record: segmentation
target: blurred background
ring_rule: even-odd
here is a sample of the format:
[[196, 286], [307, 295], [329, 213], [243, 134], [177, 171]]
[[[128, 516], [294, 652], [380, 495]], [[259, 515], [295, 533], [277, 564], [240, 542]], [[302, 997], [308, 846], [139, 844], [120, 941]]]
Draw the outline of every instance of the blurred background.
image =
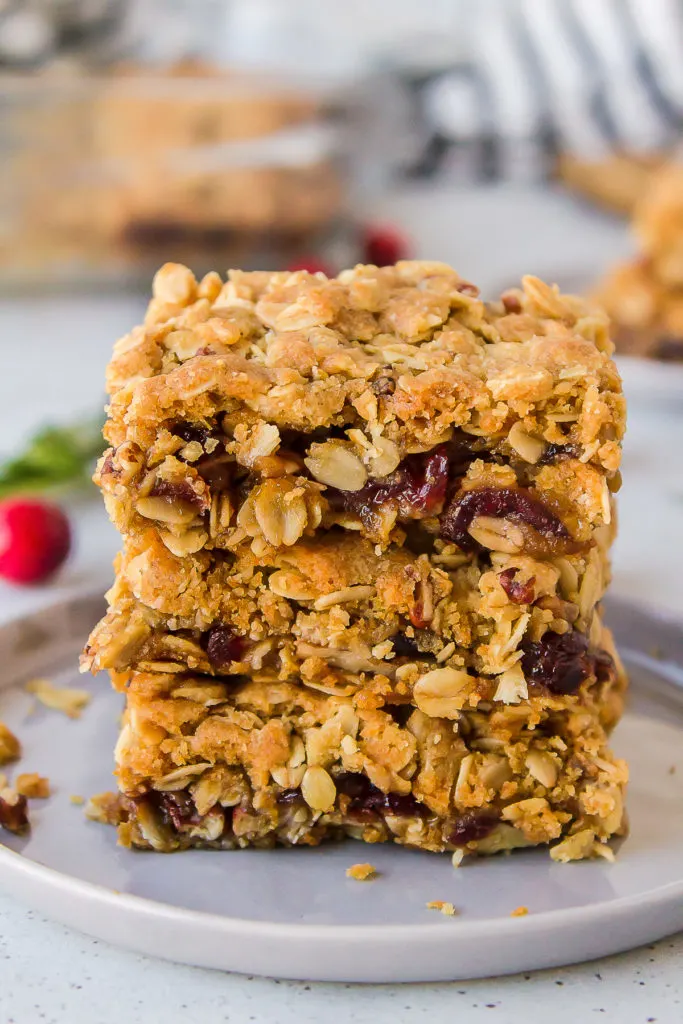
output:
[[[491, 297], [529, 272], [604, 302], [613, 318], [620, 364], [632, 409], [615, 585], [629, 596], [683, 613], [678, 570], [683, 455], [679, 454], [683, 403], [683, 174], [676, 159], [683, 130], [683, 0], [270, 0], [0, 0], [0, 344], [6, 369], [0, 377], [1, 493], [81, 483], [97, 446], [104, 368], [114, 340], [141, 318], [153, 271], [166, 259], [188, 263], [198, 274], [208, 269], [308, 267], [332, 272], [359, 261], [384, 263], [407, 257], [447, 260]], [[83, 524], [78, 533], [80, 553], [68, 585], [105, 569], [116, 544], [97, 501], [70, 497]]]

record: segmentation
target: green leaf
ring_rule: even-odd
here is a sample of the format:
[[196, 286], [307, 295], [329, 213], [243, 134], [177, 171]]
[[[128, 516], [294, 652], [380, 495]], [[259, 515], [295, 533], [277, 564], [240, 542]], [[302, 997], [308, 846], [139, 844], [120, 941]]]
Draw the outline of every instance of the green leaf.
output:
[[104, 450], [105, 444], [102, 437], [102, 418], [93, 419], [65, 426], [47, 426], [38, 431], [20, 454], [0, 464], [0, 498], [19, 492], [40, 491], [54, 487], [82, 484], [87, 480], [94, 462]]

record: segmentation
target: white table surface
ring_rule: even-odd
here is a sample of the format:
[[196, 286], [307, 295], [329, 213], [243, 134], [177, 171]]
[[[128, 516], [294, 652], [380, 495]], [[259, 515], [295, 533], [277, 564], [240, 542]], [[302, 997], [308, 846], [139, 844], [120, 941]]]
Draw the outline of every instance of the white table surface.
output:
[[[380, 1024], [390, 1021], [488, 1021], [516, 1024], [551, 1014], [555, 1024], [600, 1020], [629, 1024], [674, 1024], [683, 1020], [683, 934], [630, 953], [566, 969], [467, 983], [396, 986], [363, 986], [308, 984], [226, 975], [154, 961], [106, 946], [48, 921], [6, 896], [0, 896], [0, 1024], [31, 1024], [42, 1021], [64, 1024], [175, 1024], [179, 1022], [317, 1022], [325, 1019]], [[466, 194], [415, 190], [387, 197], [380, 213], [410, 230], [416, 256], [446, 260], [489, 290], [506, 285], [525, 270], [565, 282], [581, 281], [627, 251], [629, 243], [624, 227], [556, 194], [533, 195], [519, 188]], [[0, 373], [0, 451], [10, 451], [40, 423], [86, 415], [101, 401], [103, 370], [113, 340], [138, 318], [144, 301], [134, 296], [0, 299], [0, 351], [4, 357], [4, 373]], [[631, 403], [620, 507], [620, 534], [615, 551], [613, 592], [683, 617], [683, 546], [680, 542], [683, 502], [683, 395], [679, 405], [638, 399]], [[55, 582], [39, 589], [20, 589], [0, 584], [0, 621], [52, 602], [60, 595], [107, 582], [118, 540], [97, 499], [71, 502], [77, 537], [76, 553]]]

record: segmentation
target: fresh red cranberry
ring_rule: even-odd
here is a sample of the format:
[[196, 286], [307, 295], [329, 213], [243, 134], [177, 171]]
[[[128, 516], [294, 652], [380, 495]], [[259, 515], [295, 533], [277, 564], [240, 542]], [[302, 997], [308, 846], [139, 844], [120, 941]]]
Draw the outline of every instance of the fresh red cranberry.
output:
[[470, 552], [477, 551], [480, 547], [467, 531], [476, 516], [485, 516], [508, 519], [514, 522], [527, 524], [548, 540], [571, 540], [571, 536], [562, 522], [538, 499], [523, 488], [493, 488], [487, 487], [468, 491], [456, 495], [445, 509], [440, 521], [440, 531], [442, 537], [457, 544], [463, 551]]
[[71, 531], [69, 521], [64, 512], [56, 505], [38, 500], [18, 499], [8, 499], [0, 503], [0, 576], [17, 583], [37, 583], [45, 580], [55, 573], [65, 560], [71, 548]]
[[496, 815], [486, 813], [466, 812], [456, 820], [448, 835], [449, 842], [457, 847], [462, 847], [471, 842], [479, 841], [488, 837], [500, 821]]
[[519, 570], [516, 568], [509, 568], [499, 573], [498, 577], [501, 585], [512, 602], [519, 604], [528, 604], [532, 603], [535, 597], [534, 585], [535, 581], [535, 577], [530, 577], [526, 583], [522, 583], [514, 579]]
[[596, 673], [596, 656], [589, 653], [587, 638], [581, 633], [575, 631], [559, 634], [547, 631], [539, 641], [526, 645], [521, 663], [526, 680], [530, 685], [543, 687], [552, 693], [559, 695], [574, 694], [584, 681]]
[[406, 237], [398, 230], [390, 225], [368, 225], [365, 229], [363, 239], [363, 257], [365, 263], [381, 267], [392, 265], [401, 260], [409, 258], [410, 246]]
[[205, 644], [207, 655], [213, 667], [218, 669], [223, 668], [236, 661], [240, 660], [244, 650], [244, 642], [242, 638], [236, 635], [229, 627], [222, 625], [215, 625], [208, 631]]
[[309, 257], [305, 257], [300, 260], [290, 263], [285, 269], [291, 272], [302, 271], [306, 271], [311, 274], [322, 273], [329, 278], [335, 277], [335, 271], [325, 261], [313, 256]]

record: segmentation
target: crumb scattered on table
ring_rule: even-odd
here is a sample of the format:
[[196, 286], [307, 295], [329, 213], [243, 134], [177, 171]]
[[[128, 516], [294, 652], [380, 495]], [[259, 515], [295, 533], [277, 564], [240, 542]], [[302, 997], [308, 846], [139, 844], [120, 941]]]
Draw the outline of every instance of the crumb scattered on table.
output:
[[458, 868], [461, 864], [464, 858], [465, 854], [464, 849], [458, 849], [453, 852], [451, 860], [454, 868]]
[[76, 794], [72, 794], [69, 798], [71, 804], [77, 805], [79, 806], [85, 804], [85, 799], [83, 796]]
[[48, 679], [33, 679], [26, 684], [26, 690], [34, 695], [44, 706], [62, 712], [72, 719], [79, 718], [83, 710], [91, 700], [91, 694], [86, 690], [64, 687], [55, 687]]
[[377, 876], [376, 868], [371, 863], [359, 863], [351, 866], [346, 870], [346, 876], [355, 880], [360, 881], [371, 880]]
[[50, 795], [50, 783], [48, 778], [40, 776], [38, 772], [20, 774], [16, 779], [15, 783], [15, 787], [18, 793], [25, 797], [36, 799], [47, 799]]
[[510, 917], [520, 917], [528, 915], [529, 911], [527, 906], [519, 906], [511, 912]]
[[436, 900], [438, 901], [431, 901], [426, 904], [427, 909], [440, 911], [443, 914], [447, 916], [453, 916], [456, 914], [456, 910], [454, 906], [451, 902]]

